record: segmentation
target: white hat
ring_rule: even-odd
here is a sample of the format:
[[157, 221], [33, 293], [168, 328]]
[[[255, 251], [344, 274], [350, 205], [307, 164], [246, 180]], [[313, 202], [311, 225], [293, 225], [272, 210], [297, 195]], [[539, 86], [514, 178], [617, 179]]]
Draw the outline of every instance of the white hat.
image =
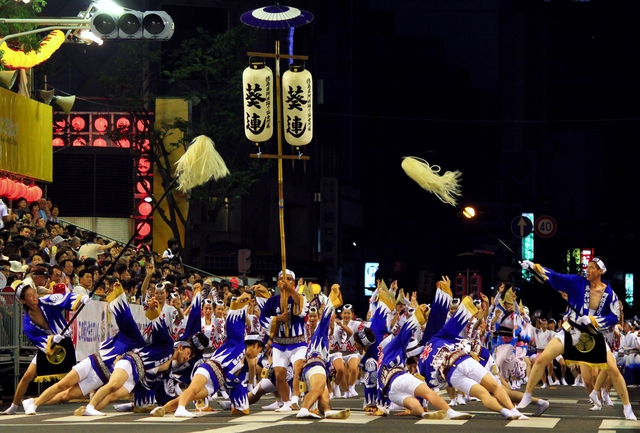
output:
[[23, 265], [18, 261], [10, 261], [11, 266], [10, 267], [10, 272], [15, 273], [23, 273], [26, 271], [23, 269]]
[[411, 338], [409, 342], [405, 352], [407, 357], [413, 357], [418, 355], [422, 352], [423, 348], [424, 347], [420, 345], [418, 340], [414, 338]]
[[[294, 272], [288, 269], [286, 269], [286, 274], [291, 276], [293, 280], [295, 280], [295, 276]], [[282, 276], [282, 272], [281, 270], [278, 274], [278, 278], [280, 278]]]

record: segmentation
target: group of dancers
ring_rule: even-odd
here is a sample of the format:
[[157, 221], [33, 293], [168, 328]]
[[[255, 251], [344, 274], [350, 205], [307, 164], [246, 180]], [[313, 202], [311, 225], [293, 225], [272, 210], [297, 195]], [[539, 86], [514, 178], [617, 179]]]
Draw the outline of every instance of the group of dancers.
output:
[[[120, 332], [101, 343], [100, 350], [75, 365], [67, 375], [37, 397], [21, 401], [26, 414], [35, 415], [41, 406], [89, 396], [89, 403], [75, 410], [75, 415], [102, 416], [105, 406], [133, 395], [133, 402], [116, 404], [118, 411], [149, 412], [153, 416], [195, 417], [198, 411], [211, 410], [208, 403], [215, 398], [223, 409], [237, 415], [245, 414], [266, 394], [274, 394], [276, 401], [262, 409], [283, 412], [297, 411], [297, 418], [348, 418], [351, 410], [331, 408], [342, 397], [358, 397], [355, 384], [360, 379], [364, 386], [363, 408], [373, 416], [383, 416], [400, 409], [416, 417], [434, 419], [470, 419], [472, 415], [452, 408], [476, 398], [488, 409], [511, 421], [529, 419], [520, 410], [534, 403], [533, 416], [541, 416], [550, 404], [532, 395], [535, 386], [546, 376], [554, 359], [562, 359], [561, 365], [578, 365], [595, 411], [607, 403], [608, 395], [598, 391], [614, 386], [622, 402], [625, 418], [635, 420], [626, 385], [604, 335], [619, 322], [620, 312], [616, 295], [600, 277], [607, 270], [603, 260], [595, 257], [588, 267], [586, 277], [559, 274], [527, 261], [521, 265], [565, 295], [568, 307], [563, 327], [554, 334], [542, 319], [534, 330], [526, 307], [519, 305], [512, 290], [499, 290], [494, 299], [454, 299], [447, 276], [439, 282], [431, 305], [419, 305], [415, 296], [406, 297], [394, 282], [388, 289], [382, 281], [373, 294], [367, 320], [354, 320], [353, 306], [343, 304], [339, 285], [333, 284], [327, 296], [318, 286], [297, 282], [290, 269], [278, 276], [279, 294], [273, 296], [262, 284], [234, 297], [195, 289], [190, 305], [179, 319], [167, 303], [163, 282], [146, 291], [146, 314], [150, 324], [143, 332], [135, 324], [124, 292], [118, 283], [105, 300]], [[91, 300], [74, 294], [39, 296], [31, 286], [20, 286], [15, 294], [25, 308], [24, 327], [26, 335], [43, 352], [67, 338], [60, 333], [65, 327], [64, 312]], [[26, 373], [6, 414], [15, 413], [38, 365], [33, 364], [33, 371]], [[529, 353], [530, 342], [535, 342], [536, 354]], [[447, 389], [449, 403], [438, 392]], [[523, 383], [527, 386], [524, 394], [518, 390]]]

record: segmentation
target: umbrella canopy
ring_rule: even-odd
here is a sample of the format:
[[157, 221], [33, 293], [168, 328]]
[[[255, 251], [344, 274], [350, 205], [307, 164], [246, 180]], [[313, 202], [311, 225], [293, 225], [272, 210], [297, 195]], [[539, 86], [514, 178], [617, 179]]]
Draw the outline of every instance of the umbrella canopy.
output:
[[305, 25], [313, 20], [313, 16], [310, 12], [292, 7], [275, 4], [277, 5], [260, 8], [243, 13], [240, 18], [242, 22], [250, 26], [265, 29], [286, 29]]

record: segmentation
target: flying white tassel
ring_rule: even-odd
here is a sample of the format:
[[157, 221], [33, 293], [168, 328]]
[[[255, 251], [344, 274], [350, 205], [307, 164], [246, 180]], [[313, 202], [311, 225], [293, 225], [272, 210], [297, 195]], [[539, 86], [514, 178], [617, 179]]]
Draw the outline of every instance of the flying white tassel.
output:
[[436, 195], [442, 201], [455, 207], [457, 204], [457, 198], [461, 196], [461, 188], [458, 182], [461, 177], [462, 173], [457, 170], [453, 172], [448, 171], [440, 175], [441, 168], [435, 165], [431, 166], [426, 160], [415, 157], [405, 157], [402, 162], [402, 167], [408, 176], [418, 183], [424, 189]]
[[176, 163], [176, 176], [178, 176], [178, 190], [187, 192], [197, 186], [204, 184], [212, 178], [216, 180], [226, 176], [230, 173], [223, 159], [215, 149], [215, 145], [211, 139], [204, 135], [200, 135], [193, 140], [185, 152]]

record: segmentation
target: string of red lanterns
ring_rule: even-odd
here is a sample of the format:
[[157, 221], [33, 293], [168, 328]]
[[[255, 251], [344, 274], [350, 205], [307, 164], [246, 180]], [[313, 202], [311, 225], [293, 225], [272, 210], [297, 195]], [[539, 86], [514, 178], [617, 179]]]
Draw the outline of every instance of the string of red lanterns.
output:
[[23, 197], [29, 202], [37, 201], [41, 198], [43, 193], [40, 187], [36, 185], [27, 185], [22, 182], [16, 181], [6, 177], [0, 178], [0, 197], [5, 197], [11, 200], [14, 200]]

